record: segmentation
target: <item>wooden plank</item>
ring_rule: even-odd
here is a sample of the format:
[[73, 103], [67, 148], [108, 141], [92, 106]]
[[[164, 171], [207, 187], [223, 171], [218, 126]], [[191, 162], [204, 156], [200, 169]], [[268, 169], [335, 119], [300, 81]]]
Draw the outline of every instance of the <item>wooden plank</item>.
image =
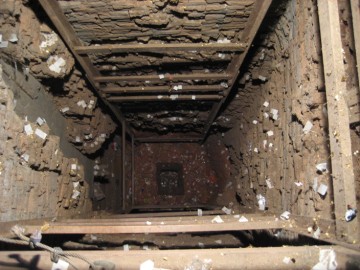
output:
[[356, 59], [357, 66], [358, 80], [358, 91], [360, 88], [360, 29], [360, 5], [359, 0], [350, 0], [352, 18], [353, 30], [355, 47]]
[[135, 203], [135, 140], [134, 136], [131, 136], [131, 186], [132, 190], [131, 191], [132, 193], [131, 198], [132, 196], [131, 205], [131, 209]]
[[223, 97], [219, 95], [178, 95], [178, 97], [162, 96], [113, 96], [108, 98], [107, 100], [114, 103], [129, 102], [138, 101], [136, 102], [151, 101], [156, 101], [160, 102], [167, 101], [207, 101], [219, 100]]
[[[184, 249], [162, 250], [131, 250], [127, 251], [119, 250], [95, 250], [82, 251], [78, 250], [68, 251], [80, 255], [93, 261], [108, 261], [115, 264], [116, 269], [138, 270], [141, 264], [150, 259], [154, 262], [156, 269], [186, 269], [191, 265], [207, 261], [210, 268], [205, 269], [220, 269], [224, 270], [243, 269], [269, 269], [273, 270], [284, 269], [310, 269], [319, 262], [319, 256], [320, 250], [334, 250], [336, 254], [337, 269], [347, 269], [352, 266], [356, 269], [356, 262], [360, 260], [359, 253], [346, 249], [334, 246], [293, 246], [289, 247], [242, 248], [206, 249]], [[37, 250], [35, 251], [4, 251], [0, 252], [0, 258], [3, 270], [16, 269], [23, 269], [23, 265], [27, 269], [36, 262], [36, 269], [52, 269], [52, 263], [49, 252]], [[72, 261], [78, 269], [87, 269], [90, 267], [83, 261], [72, 258]], [[289, 257], [295, 261], [288, 264], [283, 263], [284, 257]]]
[[219, 103], [213, 105], [213, 107], [208, 117], [203, 133], [204, 141], [206, 140], [212, 124], [216, 118], [220, 110], [227, 99], [234, 85], [238, 78], [240, 71], [240, 69], [255, 37], [268, 10], [273, 0], [257, 0], [254, 5], [253, 11], [252, 12], [247, 23], [246, 27], [242, 33], [241, 40], [245, 42], [248, 45], [242, 53], [235, 56], [229, 65], [227, 69], [227, 73], [231, 74], [229, 84], [228, 82], [229, 88], [225, 91], [225, 95]]
[[175, 93], [194, 92], [220, 92], [227, 88], [225, 88], [220, 85], [182, 85], [182, 89], [174, 90], [175, 85], [169, 86], [171, 85], [165, 85], [163, 86], [149, 86], [127, 87], [111, 87], [111, 86], [100, 88], [101, 92], [108, 94], [112, 94], [135, 93], [142, 93], [146, 92], [153, 93], [167, 93], [171, 92]]
[[196, 142], [200, 142], [202, 139], [202, 137], [189, 137], [177, 138], [179, 137], [171, 138], [167, 137], [169, 138], [163, 137], [165, 138], [159, 137], [141, 137], [143, 138], [138, 138], [134, 139], [138, 142], [143, 143], [162, 143], [185, 142], [189, 143]]
[[226, 73], [194, 73], [190, 74], [163, 74], [164, 78], [160, 78], [161, 75], [144, 75], [122, 76], [98, 76], [93, 78], [97, 82], [114, 82], [131, 81], [140, 82], [147, 81], [166, 82], [170, 81], [189, 80], [226, 80], [230, 78], [230, 75]]
[[158, 53], [158, 52], [181, 51], [221, 51], [243, 51], [246, 45], [242, 43], [168, 43], [166, 44], [111, 44], [101, 45], [81, 46], [77, 46], [73, 49], [79, 54], [94, 54], [105, 53], [109, 54], [114, 53], [128, 53], [149, 52], [153, 52]]
[[329, 131], [331, 155], [331, 167], [333, 188], [336, 225], [336, 235], [339, 240], [345, 240], [349, 242], [358, 241], [360, 235], [358, 225], [358, 218], [350, 222], [346, 222], [344, 218], [348, 205], [355, 208], [356, 206], [356, 193], [352, 155], [349, 121], [349, 116], [348, 107], [345, 98], [346, 90], [346, 83], [343, 79], [346, 75], [343, 62], [342, 47], [339, 12], [337, 1], [318, 0], [318, 11], [319, 17], [324, 69], [329, 127]]
[[126, 168], [125, 164], [126, 154], [126, 130], [125, 123], [124, 120], [121, 124], [122, 132], [122, 142], [121, 146], [122, 156], [122, 168], [122, 192], [122, 202], [123, 202], [122, 206], [122, 210], [125, 211], [126, 211]]

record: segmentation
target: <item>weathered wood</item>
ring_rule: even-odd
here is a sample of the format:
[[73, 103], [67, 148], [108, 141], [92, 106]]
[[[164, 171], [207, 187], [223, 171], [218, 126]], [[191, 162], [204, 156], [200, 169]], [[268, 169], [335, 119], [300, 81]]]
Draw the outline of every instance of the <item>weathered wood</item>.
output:
[[121, 124], [122, 134], [122, 141], [121, 145], [122, 157], [122, 169], [121, 167], [122, 173], [122, 178], [121, 176], [122, 182], [122, 210], [125, 211], [126, 211], [126, 169], [125, 163], [126, 153], [126, 128], [125, 123], [123, 120]]
[[354, 39], [355, 45], [356, 61], [357, 65], [358, 81], [358, 89], [360, 89], [360, 5], [359, 0], [350, 0], [351, 6], [352, 21], [353, 27]]
[[351, 222], [345, 222], [345, 214], [349, 206], [356, 207], [356, 192], [352, 156], [348, 107], [345, 98], [345, 93], [347, 92], [345, 78], [346, 76], [343, 61], [339, 13], [337, 1], [318, 0], [318, 8], [323, 58], [328, 117], [329, 121], [329, 131], [331, 155], [331, 166], [336, 224], [336, 235], [339, 240], [345, 240], [351, 242], [359, 240], [359, 235], [358, 220], [356, 219]]
[[134, 136], [131, 136], [131, 194], [132, 192], [131, 197], [132, 197], [131, 202], [131, 209], [135, 202], [135, 140]]
[[168, 81], [191, 80], [226, 80], [230, 78], [230, 74], [224, 73], [194, 73], [190, 74], [163, 74], [164, 78], [160, 78], [161, 75], [148, 75], [126, 76], [98, 76], [93, 78], [97, 82], [111, 82], [132, 81], [140, 82], [145, 81], [163, 81], [168, 82]]
[[77, 46], [73, 49], [79, 54], [84, 54], [115, 53], [126, 53], [149, 52], [156, 52], [183, 51], [243, 51], [246, 45], [242, 43], [169, 43], [167, 44], [134, 44], [118, 45], [120, 44], [112, 45], [103, 45], [81, 46]]
[[[336, 252], [337, 269], [346, 269], [350, 266], [356, 267], [357, 262], [360, 258], [359, 253], [344, 248], [333, 246], [299, 246], [297, 247], [278, 247], [256, 248], [236, 248], [214, 249], [197, 249], [153, 250], [137, 250], [123, 251], [121, 250], [71, 251], [93, 261], [105, 260], [114, 263], [117, 269], [138, 270], [141, 264], [150, 259], [154, 262], [156, 269], [185, 269], [195, 262], [204, 262], [207, 260], [212, 269], [220, 269], [224, 270], [239, 269], [310, 269], [319, 262], [319, 251], [332, 249]], [[37, 251], [6, 251], [0, 252], [0, 260], [3, 264], [3, 269], [16, 269], [21, 268], [25, 265], [31, 266], [36, 262], [36, 269], [51, 269], [53, 264], [50, 258], [51, 254], [49, 252], [36, 250]], [[78, 269], [87, 269], [90, 267], [84, 262], [73, 258], [72, 261]], [[295, 261], [288, 264], [283, 263], [284, 257], [289, 257]]]
[[136, 102], [152, 101], [156, 101], [160, 102], [167, 101], [172, 101], [176, 102], [177, 101], [199, 101], [208, 100], [210, 101], [215, 100], [219, 100], [223, 97], [219, 95], [177, 95], [177, 97], [165, 96], [113, 96], [108, 98], [109, 103], [110, 102], [116, 103], [127, 102], [131, 102], [138, 101]]
[[182, 89], [174, 90], [174, 84], [173, 86], [167, 85], [163, 86], [149, 86], [127, 87], [107, 87], [101, 88], [101, 92], [108, 94], [112, 94], [135, 93], [142, 93], [146, 92], [157, 93], [167, 93], [171, 92], [175, 94], [177, 93], [192, 92], [220, 92], [227, 88], [225, 88], [219, 85], [184, 85], [183, 84]]
[[229, 86], [225, 93], [225, 94], [221, 101], [213, 106], [207, 120], [207, 124], [205, 126], [203, 135], [204, 137], [204, 142], [207, 137], [210, 130], [211, 126], [218, 114], [221, 108], [227, 99], [227, 98], [239, 76], [240, 70], [241, 67], [253, 41], [270, 6], [273, 0], [257, 0], [254, 5], [252, 12], [248, 21], [246, 27], [243, 32], [241, 38], [242, 41], [246, 42], [247, 46], [241, 54], [237, 54], [232, 60], [227, 69], [227, 73], [231, 74], [229, 82]]
[[144, 137], [142, 138], [138, 138], [134, 139], [138, 142], [143, 143], [159, 143], [176, 142], [200, 142], [202, 139], [202, 137], [195, 137], [173, 138], [152, 137]]

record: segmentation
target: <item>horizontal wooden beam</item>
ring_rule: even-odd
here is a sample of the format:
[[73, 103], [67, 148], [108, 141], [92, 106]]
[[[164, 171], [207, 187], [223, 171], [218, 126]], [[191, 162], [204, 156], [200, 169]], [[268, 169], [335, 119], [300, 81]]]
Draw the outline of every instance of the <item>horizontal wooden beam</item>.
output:
[[220, 95], [169, 95], [171, 96], [165, 95], [160, 95], [156, 96], [152, 95], [153, 96], [112, 96], [106, 99], [110, 102], [114, 103], [143, 101], [155, 101], [159, 102], [168, 101], [206, 101], [221, 100], [222, 96]]
[[[172, 138], [153, 137], [144, 137], [142, 138], [135, 138], [136, 143], [137, 142], [144, 143], [163, 143], [182, 142], [198, 142], [202, 140], [202, 137], [196, 137]], [[133, 206], [133, 208], [138, 209], [139, 209], [140, 206]], [[183, 207], [176, 207], [179, 208], [193, 208], [191, 207], [187, 207], [181, 206]], [[169, 208], [174, 208], [172, 207], [166, 207]]]
[[178, 87], [178, 85], [166, 85], [162, 86], [148, 86], [126, 87], [104, 87], [100, 89], [102, 93], [111, 94], [137, 93], [151, 92], [152, 93], [167, 93], [171, 92], [175, 93], [194, 92], [219, 92], [224, 90], [225, 88], [220, 85], [181, 85], [181, 89], [175, 90], [174, 87]]
[[168, 81], [191, 80], [226, 80], [230, 79], [230, 74], [224, 73], [194, 73], [190, 74], [171, 74], [149, 75], [144, 75], [122, 76], [97, 76], [93, 78], [97, 82], [111, 82], [132, 81], [142, 82], [147, 81], [164, 81], [168, 82]]
[[219, 51], [235, 51], [239, 52], [243, 51], [246, 45], [242, 43], [175, 43], [173, 44], [128, 44], [124, 45], [118, 44], [94, 45], [86, 46], [76, 46], [75, 50], [78, 54], [82, 54], [117, 53], [126, 53], [149, 52], [155, 52], [184, 51], [202, 51], [206, 50]]
[[[150, 259], [154, 262], [156, 269], [187, 269], [191, 265], [195, 263], [209, 265], [211, 269], [221, 269], [225, 270], [236, 269], [310, 269], [319, 262], [319, 255], [321, 250], [332, 250], [336, 253], [337, 269], [346, 269], [350, 267], [356, 268], [356, 262], [360, 260], [360, 256], [357, 252], [340, 247], [334, 246], [286, 246], [282, 247], [246, 248], [200, 249], [192, 249], [150, 250], [132, 250], [130, 245], [130, 251], [116, 250], [78, 250], [68, 251], [89, 259], [93, 262], [96, 261], [106, 261], [114, 263], [116, 269], [138, 270], [142, 263]], [[0, 259], [5, 269], [23, 269], [24, 265], [27, 270], [35, 265], [36, 269], [51, 269], [53, 265], [50, 252], [37, 250], [35, 251], [4, 251], [0, 252]], [[83, 261], [73, 258], [72, 261], [78, 269], [89, 269], [89, 265]], [[283, 261], [286, 256], [292, 260], [286, 265]]]

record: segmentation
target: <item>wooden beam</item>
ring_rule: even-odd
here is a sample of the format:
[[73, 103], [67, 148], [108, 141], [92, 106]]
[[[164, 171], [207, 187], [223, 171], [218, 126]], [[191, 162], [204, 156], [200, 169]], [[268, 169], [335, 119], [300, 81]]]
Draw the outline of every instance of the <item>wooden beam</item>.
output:
[[122, 162], [121, 166], [122, 174], [122, 203], [123, 201], [122, 210], [125, 211], [126, 211], [126, 166], [125, 162], [126, 156], [126, 128], [124, 120], [121, 124], [122, 132], [122, 141], [121, 145], [122, 157]]
[[174, 74], [152, 75], [144, 75], [122, 76], [98, 76], [93, 78], [97, 82], [111, 82], [134, 81], [139, 82], [148, 81], [154, 81], [159, 82], [163, 81], [166, 82], [170, 81], [189, 80], [228, 80], [230, 77], [230, 75], [226, 73], [194, 73], [190, 74]]
[[[43, 8], [58, 31], [60, 35], [71, 52], [83, 69], [85, 73], [88, 80], [94, 89], [98, 97], [112, 112], [116, 118], [120, 122], [125, 121], [125, 119], [122, 115], [118, 108], [116, 108], [109, 103], [102, 97], [98, 91], [96, 81], [94, 80], [94, 76], [100, 76], [99, 72], [95, 68], [92, 64], [90, 58], [87, 56], [82, 56], [77, 53], [74, 48], [76, 46], [82, 46], [81, 41], [77, 37], [75, 32], [65, 16], [56, 0], [39, 0], [39, 2]], [[129, 127], [127, 129], [133, 133], [133, 130]]]
[[132, 188], [131, 193], [132, 191], [131, 195], [132, 199], [131, 200], [131, 209], [135, 203], [135, 140], [134, 136], [131, 136], [131, 190]]
[[351, 6], [352, 21], [354, 38], [355, 47], [356, 59], [357, 66], [358, 80], [358, 91], [360, 88], [360, 29], [360, 4], [358, 0], [350, 0]]
[[75, 51], [79, 54], [94, 54], [105, 53], [109, 54], [114, 53], [128, 53], [149, 52], [153, 52], [158, 53], [158, 52], [181, 51], [208, 51], [243, 51], [246, 45], [242, 43], [173, 43], [167, 44], [128, 44], [124, 45], [118, 44], [100, 45], [82, 46], [76, 46]]
[[113, 103], [130, 102], [135, 102], [154, 101], [161, 102], [166, 101], [170, 101], [168, 102], [175, 101], [208, 101], [221, 100], [222, 96], [218, 95], [172, 95], [175, 97], [169, 96], [165, 96], [159, 95], [157, 96], [113, 96], [108, 98], [108, 101]]
[[350, 222], [345, 222], [345, 214], [348, 209], [348, 205], [354, 208], [356, 207], [356, 190], [353, 165], [351, 144], [348, 107], [345, 99], [347, 90], [344, 79], [346, 76], [343, 60], [339, 12], [337, 1], [318, 0], [318, 12], [319, 16], [321, 40], [327, 103], [331, 157], [331, 166], [336, 224], [336, 235], [339, 240], [345, 240], [349, 242], [358, 241], [360, 236], [358, 218]]
[[173, 138], [151, 137], [145, 137], [141, 138], [135, 138], [136, 143], [137, 142], [144, 143], [166, 143], [181, 142], [185, 142], [189, 143], [196, 142], [200, 142], [202, 139], [202, 137], [195, 137]]
[[[212, 249], [208, 248], [202, 249], [182, 249], [160, 250], [131, 250], [127, 251], [119, 250], [68, 250], [92, 261], [106, 261], [114, 263], [116, 269], [138, 270], [142, 263], [150, 259], [154, 262], [156, 269], [188, 269], [190, 265], [198, 265], [202, 263], [210, 267], [205, 269], [220, 269], [224, 270], [237, 269], [310, 269], [319, 262], [319, 255], [321, 250], [334, 250], [336, 254], [337, 269], [357, 268], [357, 263], [360, 259], [359, 253], [354, 251], [339, 247], [326, 245], [328, 246], [297, 246], [253, 248], [234, 248]], [[30, 269], [32, 265], [38, 269], [52, 269], [53, 264], [50, 253], [46, 251], [34, 250], [36, 251], [4, 251], [0, 252], [0, 261], [5, 269]], [[89, 265], [83, 261], [72, 258], [72, 261], [78, 269], [89, 269]], [[287, 257], [293, 260], [286, 264], [282, 261]]]
[[175, 94], [177, 93], [192, 92], [220, 92], [227, 88], [225, 88], [220, 85], [181, 85], [182, 89], [175, 90], [174, 87], [178, 85], [166, 85], [162, 86], [148, 86], [126, 87], [106, 87], [100, 88], [101, 92], [114, 95], [114, 94], [135, 93], [142, 93], [146, 92], [153, 93], [167, 93], [171, 92]]
[[240, 69], [255, 37], [268, 10], [273, 0], [257, 0], [254, 5], [254, 7], [247, 23], [246, 27], [243, 32], [241, 38], [248, 45], [245, 49], [244, 52], [235, 56], [229, 65], [227, 69], [227, 73], [231, 74], [229, 82], [229, 88], [225, 91], [225, 95], [219, 103], [213, 105], [213, 107], [208, 117], [203, 134], [204, 138], [203, 140], [205, 141], [207, 137], [210, 130], [211, 126], [218, 114], [223, 105], [227, 99], [234, 85], [238, 78], [240, 71]]

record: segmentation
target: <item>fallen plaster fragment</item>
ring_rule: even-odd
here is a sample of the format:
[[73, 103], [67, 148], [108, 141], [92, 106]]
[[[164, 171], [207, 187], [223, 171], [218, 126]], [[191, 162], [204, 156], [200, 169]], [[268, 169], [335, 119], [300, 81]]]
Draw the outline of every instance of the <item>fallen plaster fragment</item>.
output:
[[291, 258], [289, 257], [284, 257], [283, 259], [283, 263], [288, 264], [291, 262]]
[[159, 79], [161, 79], [161, 80], [165, 78], [166, 77], [162, 74], [159, 74]]
[[70, 110], [70, 108], [69, 107], [65, 107], [61, 109], [60, 108], [60, 112], [64, 113]]
[[271, 189], [275, 187], [273, 186], [270, 178], [269, 178], [265, 179], [265, 180], [268, 188]]
[[224, 88], [228, 88], [228, 84], [225, 82], [221, 82], [220, 85]]
[[77, 102], [77, 105], [80, 107], [86, 108], [87, 106], [86, 102], [83, 100], [81, 100]]
[[80, 194], [81, 193], [77, 190], [73, 190], [72, 199], [75, 199], [73, 200], [77, 199]]
[[248, 222], [248, 219], [246, 217], [242, 216], [239, 218], [239, 222]]
[[290, 216], [291, 213], [288, 211], [284, 211], [280, 216], [281, 219], [284, 220], [289, 220]]
[[212, 219], [211, 223], [219, 223], [217, 224], [221, 223], [225, 223], [224, 222], [220, 216], [218, 215]]
[[149, 250], [149, 249], [148, 245], [145, 245], [141, 248], [144, 250]]
[[259, 75], [258, 78], [260, 80], [263, 82], [266, 82], [267, 80], [267, 78], [265, 76]]
[[202, 209], [198, 209], [197, 211], [197, 215], [200, 216], [204, 215], [203, 214], [203, 213]]
[[192, 95], [192, 100], [196, 100], [196, 96], [194, 95]]
[[318, 186], [318, 179], [319, 178], [315, 177], [313, 183], [312, 188], [315, 192], [317, 190]]
[[298, 187], [304, 186], [303, 185], [303, 183], [301, 182], [294, 182], [294, 184]]
[[170, 99], [173, 100], [174, 100], [178, 99], [179, 95], [170, 95]]
[[261, 194], [257, 194], [259, 195], [256, 195], [257, 201], [258, 199], [259, 210], [264, 211], [265, 209], [266, 201], [265, 196], [264, 198]]
[[269, 114], [265, 112], [264, 114], [263, 114], [265, 118], [268, 118], [269, 116]]
[[205, 247], [204, 243], [200, 242], [198, 242], [198, 246], [201, 248], [204, 248]]
[[28, 136], [33, 134], [34, 133], [32, 128], [30, 124], [28, 124], [24, 126], [24, 131], [27, 136], [28, 134]]
[[273, 143], [269, 143], [269, 148], [272, 148], [273, 147]]
[[16, 34], [15, 33], [11, 33], [13, 34], [10, 34], [10, 36], [8, 40], [13, 43], [16, 43], [18, 40], [18, 38]]
[[258, 151], [259, 153], [258, 148], [254, 148], [254, 152], [258, 153]]
[[351, 220], [355, 219], [357, 212], [357, 210], [355, 209], [348, 209], [345, 214], [345, 220], [348, 222], [353, 221]]
[[150, 221], [146, 221], [146, 225], [151, 225], [152, 223]]
[[29, 160], [29, 157], [31, 157], [27, 154], [25, 153], [21, 155], [21, 158], [26, 162], [30, 161]]
[[319, 239], [321, 232], [321, 231], [320, 227], [318, 227], [313, 234], [313, 237], [317, 239]]
[[257, 120], [253, 120], [253, 122], [252, 123], [256, 125], [258, 122]]
[[42, 139], [45, 140], [47, 136], [47, 133], [46, 133], [41, 130], [37, 128], [35, 131], [35, 134]]
[[274, 135], [274, 132], [271, 130], [267, 131], [268, 138], [269, 137], [270, 137]]
[[222, 209], [222, 211], [228, 215], [232, 214], [231, 213], [231, 209], [228, 208], [224, 206]]
[[58, 73], [62, 72], [66, 64], [66, 62], [62, 57], [54, 56], [50, 56], [47, 61], [47, 63], [49, 67], [50, 70], [56, 73]]
[[46, 122], [45, 119], [44, 119], [40, 117], [38, 117], [36, 121], [39, 126], [41, 126]]
[[317, 191], [320, 195], [325, 196], [327, 192], [328, 186], [322, 183], [318, 188]]
[[146, 261], [140, 264], [140, 270], [154, 270], [154, 265], [155, 265], [153, 261], [149, 259], [149, 260]]
[[215, 241], [214, 242], [218, 244], [222, 244], [222, 240], [220, 239]]
[[52, 265], [51, 270], [67, 270], [69, 266], [69, 263], [60, 259], [58, 259], [57, 263], [53, 262]]
[[338, 263], [337, 265], [336, 258], [336, 254], [334, 250], [332, 249], [323, 249], [319, 251], [319, 262], [311, 269], [314, 270], [325, 270], [323, 269], [330, 270], [336, 270]]
[[313, 125], [310, 121], [307, 121], [303, 129], [304, 134], [310, 133], [308, 132], [312, 129]]
[[0, 48], [7, 48], [8, 46], [8, 41], [1, 41], [0, 44]]
[[239, 217], [241, 216], [237, 214], [237, 215], [232, 216], [237, 219], [241, 218]]
[[128, 244], [124, 244], [123, 247], [124, 252], [125, 251], [129, 251], [129, 245]]
[[79, 186], [80, 182], [78, 181], [74, 182], [73, 183], [73, 187], [76, 188]]
[[41, 33], [45, 41], [42, 41], [39, 47], [40, 47], [41, 51], [42, 50], [53, 45], [58, 41], [58, 37], [56, 33], [53, 30], [52, 32], [48, 34], [49, 33]]
[[74, 170], [74, 172], [77, 168], [77, 164], [71, 164], [71, 170]]
[[268, 107], [269, 106], [269, 102], [267, 101], [266, 100], [263, 104], [264, 107]]
[[316, 165], [316, 167], [317, 171], [322, 172], [322, 173], [327, 171], [328, 170], [326, 161], [325, 163], [320, 163]]
[[272, 119], [275, 120], [279, 119], [278, 118], [278, 110], [276, 109], [271, 109], [271, 111], [270, 111], [272, 115]]

